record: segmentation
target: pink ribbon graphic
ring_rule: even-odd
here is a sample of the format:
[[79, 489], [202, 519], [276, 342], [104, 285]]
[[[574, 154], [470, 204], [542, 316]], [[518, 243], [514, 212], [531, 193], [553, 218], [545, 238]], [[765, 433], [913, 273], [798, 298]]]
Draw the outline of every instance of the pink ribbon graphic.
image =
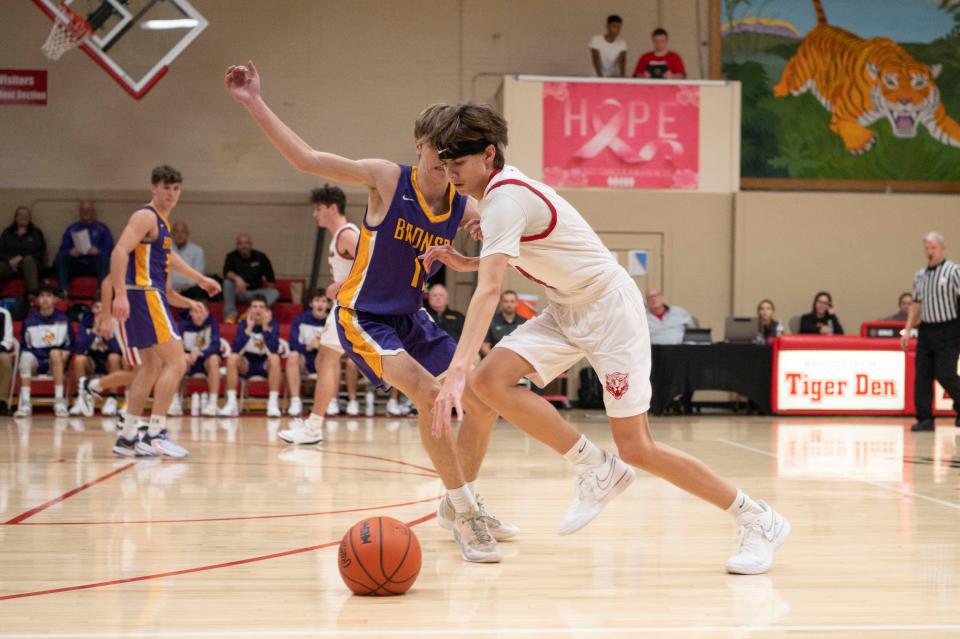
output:
[[610, 119], [605, 123], [595, 114], [591, 121], [595, 136], [574, 153], [574, 157], [582, 159], [593, 159], [608, 147], [626, 163], [645, 163], [654, 159], [661, 152], [667, 161], [671, 161], [684, 153], [683, 145], [673, 140], [663, 139], [652, 140], [643, 145], [639, 151], [634, 151], [624, 140], [619, 137], [619, 133], [624, 123], [623, 108], [619, 101], [611, 98], [601, 103], [600, 108], [609, 105], [616, 106], [616, 111]]

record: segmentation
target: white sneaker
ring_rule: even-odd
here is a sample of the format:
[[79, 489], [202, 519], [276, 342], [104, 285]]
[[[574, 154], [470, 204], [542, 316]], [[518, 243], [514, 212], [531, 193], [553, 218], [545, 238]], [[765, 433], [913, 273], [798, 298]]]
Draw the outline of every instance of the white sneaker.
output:
[[349, 400], [346, 409], [346, 414], [349, 416], [358, 416], [360, 412], [359, 408], [359, 404], [357, 400]]
[[294, 417], [299, 417], [302, 413], [302, 401], [300, 397], [292, 397], [287, 411], [289, 416]]
[[213, 399], [209, 399], [202, 409], [202, 415], [206, 417], [216, 417], [218, 413], [218, 409], [216, 399], [212, 398]]
[[578, 476], [575, 496], [558, 529], [558, 534], [563, 535], [572, 534], [587, 525], [600, 514], [606, 504], [625, 490], [635, 480], [635, 471], [616, 456], [604, 451], [604, 462], [593, 466], [582, 464], [577, 465]]
[[[519, 528], [515, 525], [503, 522], [487, 512], [479, 495], [476, 496], [480, 515], [494, 539], [499, 542], [514, 538], [519, 532]], [[454, 530], [456, 514], [450, 495], [445, 495], [438, 503], [437, 520], [441, 527], [450, 531]]]
[[141, 444], [148, 446], [162, 454], [174, 458], [184, 458], [190, 454], [187, 450], [171, 441], [167, 436], [167, 429], [162, 429], [159, 434], [152, 436], [146, 433], [140, 438]]
[[789, 522], [764, 502], [759, 500], [757, 504], [764, 510], [760, 513], [744, 513], [738, 517], [739, 535], [736, 552], [725, 563], [726, 570], [731, 573], [749, 575], [760, 574], [768, 571], [773, 562], [774, 552], [783, 545], [790, 535], [791, 529]]
[[80, 407], [82, 414], [87, 417], [91, 417], [94, 415], [95, 401], [100, 398], [100, 394], [90, 389], [89, 387], [91, 380], [87, 377], [81, 377], [78, 383], [78, 394], [77, 401]]
[[54, 405], [54, 413], [56, 417], [69, 417], [69, 411], [66, 399], [62, 398], [60, 399], [56, 399]]
[[102, 416], [116, 416], [118, 413], [118, 403], [116, 397], [108, 397], [105, 401], [102, 407], [101, 412]]
[[81, 402], [79, 396], [78, 396], [73, 405], [69, 410], [69, 415], [74, 417], [82, 415], [82, 411]]
[[278, 403], [274, 402], [269, 402], [267, 407], [266, 412], [267, 417], [272, 418], [277, 418], [282, 417], [282, 412], [279, 407]]
[[228, 400], [223, 407], [219, 409], [218, 416], [223, 417], [235, 417], [239, 416], [239, 409], [238, 404], [234, 401]]
[[289, 444], [302, 445], [311, 445], [323, 442], [323, 431], [322, 427], [314, 428], [308, 425], [307, 422], [301, 419], [295, 419], [291, 428], [283, 430], [278, 432], [278, 437], [283, 441]]
[[400, 416], [402, 415], [399, 402], [392, 398], [388, 400], [385, 411], [387, 416]]
[[182, 416], [183, 412], [181, 400], [179, 394], [175, 394], [173, 398], [167, 411], [167, 416]]
[[16, 412], [14, 413], [14, 417], [27, 418], [32, 416], [32, 404], [28, 402], [24, 402], [20, 401], [18, 405]]
[[336, 397], [332, 397], [326, 410], [326, 416], [334, 416], [339, 415], [340, 410], [338, 400]]
[[502, 560], [502, 556], [497, 545], [479, 511], [474, 510], [466, 513], [457, 514], [454, 524], [453, 534], [460, 547], [463, 558], [468, 561], [482, 563], [497, 563]]

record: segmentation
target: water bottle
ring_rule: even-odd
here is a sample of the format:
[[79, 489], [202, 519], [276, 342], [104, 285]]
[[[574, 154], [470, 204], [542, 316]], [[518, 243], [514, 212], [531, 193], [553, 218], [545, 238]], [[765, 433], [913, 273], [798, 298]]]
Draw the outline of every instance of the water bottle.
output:
[[201, 409], [201, 404], [200, 397], [199, 393], [195, 392], [191, 396], [191, 407], [190, 414], [195, 417], [200, 415]]
[[372, 390], [368, 389], [365, 395], [365, 415], [368, 417], [373, 417], [375, 413], [374, 397], [374, 393]]

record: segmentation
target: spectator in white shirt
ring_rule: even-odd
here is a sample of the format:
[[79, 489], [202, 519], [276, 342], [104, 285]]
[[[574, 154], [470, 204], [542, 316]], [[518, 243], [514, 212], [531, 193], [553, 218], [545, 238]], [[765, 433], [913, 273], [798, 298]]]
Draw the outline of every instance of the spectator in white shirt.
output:
[[[205, 273], [205, 257], [203, 248], [189, 240], [189, 229], [187, 224], [183, 222], [178, 222], [173, 225], [172, 234], [174, 242], [172, 251], [182, 258], [188, 265], [200, 273]], [[209, 299], [205, 292], [191, 281], [183, 276], [171, 271], [170, 275], [172, 288], [186, 297], [193, 299]]]
[[626, 77], [625, 66], [627, 43], [619, 35], [622, 28], [622, 18], [615, 14], [607, 17], [606, 33], [593, 36], [588, 45], [591, 52], [592, 65], [595, 77]]
[[696, 322], [688, 311], [678, 306], [669, 306], [664, 303], [659, 289], [652, 288], [647, 291], [647, 318], [651, 341], [651, 344], [682, 344], [686, 327], [695, 328]]

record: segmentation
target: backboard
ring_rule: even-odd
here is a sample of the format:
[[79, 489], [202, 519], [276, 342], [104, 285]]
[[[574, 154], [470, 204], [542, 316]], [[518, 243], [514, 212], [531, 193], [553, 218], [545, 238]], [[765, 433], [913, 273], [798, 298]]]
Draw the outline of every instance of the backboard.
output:
[[61, 5], [65, 4], [95, 27], [92, 32], [83, 38], [80, 47], [134, 98], [140, 100], [165, 75], [171, 63], [207, 26], [207, 20], [186, 0], [32, 0], [52, 20], [67, 20], [66, 12]]

